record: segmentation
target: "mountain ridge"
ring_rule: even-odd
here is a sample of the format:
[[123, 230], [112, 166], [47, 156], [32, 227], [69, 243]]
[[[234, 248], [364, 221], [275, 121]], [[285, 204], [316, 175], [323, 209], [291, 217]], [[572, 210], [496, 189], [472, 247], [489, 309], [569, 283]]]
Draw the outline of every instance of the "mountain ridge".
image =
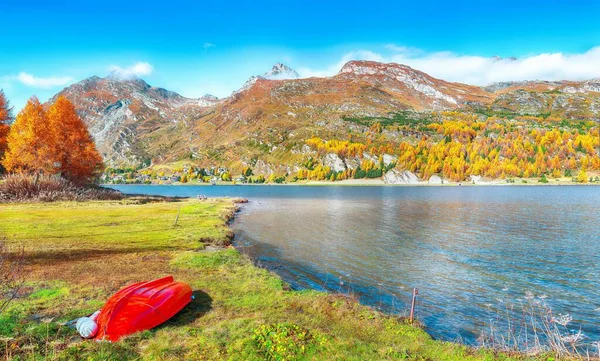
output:
[[[103, 156], [109, 165], [128, 164], [150, 164], [174, 161], [185, 158], [208, 162], [231, 162], [232, 156], [239, 163], [246, 163], [258, 155], [247, 156], [238, 154], [234, 147], [244, 149], [255, 143], [277, 144], [282, 139], [307, 138], [316, 133], [336, 133], [348, 125], [342, 120], [349, 117], [388, 117], [393, 113], [407, 111], [425, 112], [466, 109], [480, 112], [482, 108], [488, 111], [530, 115], [555, 114], [570, 119], [597, 118], [600, 110], [600, 84], [599, 80], [550, 82], [536, 81], [499, 83], [494, 86], [483, 87], [441, 80], [406, 65], [365, 61], [348, 61], [333, 77], [301, 78], [296, 71], [279, 62], [263, 75], [251, 77], [240, 90], [223, 99], [208, 95], [198, 98], [188, 98], [169, 90], [151, 86], [140, 78], [90, 77], [63, 89], [51, 101], [63, 94], [74, 103], [77, 110], [88, 126]], [[223, 153], [215, 156], [215, 151]]]

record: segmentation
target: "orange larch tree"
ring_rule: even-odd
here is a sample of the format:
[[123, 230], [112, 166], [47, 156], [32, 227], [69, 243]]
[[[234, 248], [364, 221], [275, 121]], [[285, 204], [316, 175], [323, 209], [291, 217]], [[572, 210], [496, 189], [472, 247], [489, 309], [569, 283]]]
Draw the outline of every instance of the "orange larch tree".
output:
[[8, 172], [22, 172], [38, 174], [42, 173], [51, 174], [56, 172], [54, 161], [52, 155], [54, 139], [43, 106], [36, 97], [32, 97], [27, 103], [24, 109], [18, 114], [14, 123], [10, 128], [7, 138], [8, 148], [2, 163]]
[[86, 126], [82, 120], [77, 114], [74, 106], [65, 96], [61, 96], [48, 108], [47, 115], [48, 120], [55, 142], [53, 145], [53, 157], [61, 175], [70, 180], [77, 183], [84, 183], [92, 181], [103, 169], [103, 165], [102, 158], [96, 149], [95, 144]]

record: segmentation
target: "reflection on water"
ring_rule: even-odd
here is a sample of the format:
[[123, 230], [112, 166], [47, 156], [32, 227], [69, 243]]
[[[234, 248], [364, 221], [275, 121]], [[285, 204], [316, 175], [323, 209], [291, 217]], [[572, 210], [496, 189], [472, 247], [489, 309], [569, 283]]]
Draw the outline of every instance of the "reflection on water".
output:
[[418, 317], [435, 337], [473, 341], [489, 318], [490, 309], [523, 297], [527, 291], [546, 296], [556, 312], [572, 314], [575, 323], [591, 339], [600, 339], [599, 315], [600, 301], [598, 256], [600, 252], [599, 214], [600, 188], [592, 187], [196, 187], [136, 187], [140, 192], [176, 195], [216, 195], [243, 196], [251, 199], [234, 223], [237, 244], [263, 265], [275, 270], [295, 288], [309, 288], [356, 293], [363, 302], [391, 312], [404, 312], [408, 306], [412, 287], [420, 288]]

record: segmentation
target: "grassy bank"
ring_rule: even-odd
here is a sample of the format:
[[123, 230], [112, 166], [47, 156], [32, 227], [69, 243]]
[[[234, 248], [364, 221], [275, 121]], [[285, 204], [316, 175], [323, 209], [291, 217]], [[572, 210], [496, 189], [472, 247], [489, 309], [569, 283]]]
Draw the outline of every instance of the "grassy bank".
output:
[[[78, 203], [26, 204], [0, 204], [0, 234], [5, 236], [9, 247], [25, 246], [25, 284], [18, 297], [0, 317], [0, 359], [113, 360], [143, 359], [148, 360], [295, 360], [372, 360], [401, 359], [424, 360], [490, 360], [527, 359], [523, 356], [509, 356], [433, 340], [423, 331], [398, 319], [381, 314], [347, 297], [308, 291], [290, 291], [278, 277], [253, 265], [247, 258], [231, 248], [213, 246], [226, 244], [231, 235], [226, 223], [233, 213], [236, 205], [226, 200], [147, 201], [140, 199]], [[130, 283], [168, 275], [191, 284], [196, 299], [176, 317], [156, 329], [132, 336], [118, 343], [82, 341], [74, 331], [58, 324], [97, 310], [111, 294]]]

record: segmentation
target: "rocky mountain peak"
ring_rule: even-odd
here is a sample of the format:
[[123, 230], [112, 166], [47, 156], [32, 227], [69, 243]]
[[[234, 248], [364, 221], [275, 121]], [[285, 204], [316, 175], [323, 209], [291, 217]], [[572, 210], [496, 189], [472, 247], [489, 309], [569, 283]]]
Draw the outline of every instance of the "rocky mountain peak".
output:
[[211, 94], [206, 94], [199, 99], [201, 99], [217, 101], [220, 99], [218, 97]]
[[357, 60], [353, 60], [346, 63], [341, 69], [338, 74], [371, 75], [379, 74], [384, 75], [387, 73], [401, 71], [415, 71], [408, 66], [395, 63], [383, 63], [372, 61]]
[[215, 104], [219, 102], [219, 98], [213, 95], [209, 94], [205, 94], [205, 95], [199, 98], [197, 104], [199, 106], [203, 107], [207, 107]]
[[116, 164], [127, 162], [138, 163], [147, 158], [147, 154], [133, 146], [145, 134], [161, 127], [167, 127], [173, 124], [186, 122], [190, 114], [196, 113], [219, 102], [217, 97], [210, 95], [206, 95], [200, 98], [187, 98], [175, 92], [159, 87], [152, 87], [139, 77], [122, 77], [118, 72], [113, 72], [104, 78], [95, 76], [85, 79], [64, 89], [49, 101], [53, 103], [58, 95], [64, 95], [73, 102], [78, 113], [86, 123], [88, 128], [107, 164]]
[[417, 102], [422, 104], [423, 108], [434, 109], [441, 109], [450, 106], [455, 106], [464, 101], [466, 92], [469, 91], [475, 94], [482, 91], [480, 88], [467, 86], [469, 88], [464, 90], [462, 85], [449, 83], [432, 77], [423, 72], [414, 69], [406, 65], [391, 63], [383, 63], [372, 61], [348, 61], [335, 77], [352, 81], [363, 81], [377, 87], [384, 87], [392, 91], [399, 93], [406, 93], [415, 98]]
[[279, 62], [274, 65], [270, 71], [263, 74], [262, 77], [266, 79], [274, 80], [291, 79], [296, 79], [300, 77], [298, 73], [294, 70], [283, 64]]
[[128, 82], [127, 81], [137, 82], [141, 81], [144, 82], [141, 78], [135, 75], [125, 75], [121, 72], [117, 70], [113, 70], [104, 78], [106, 79], [114, 81]]
[[253, 76], [249, 78], [239, 90], [233, 93], [235, 94], [248, 89], [252, 87], [259, 79], [274, 80], [280, 80], [297, 79], [301, 76], [294, 70], [290, 68], [282, 63], [278, 62], [273, 66], [271, 70], [260, 75]]
[[[103, 78], [98, 78], [98, 84], [102, 83], [106, 86], [111, 87], [126, 88], [124, 89], [132, 88], [131, 90], [135, 89], [136, 91], [140, 91], [144, 92], [152, 88], [147, 82], [140, 78], [134, 75], [125, 77], [117, 71], [113, 71]], [[96, 76], [91, 78], [97, 78]]]

